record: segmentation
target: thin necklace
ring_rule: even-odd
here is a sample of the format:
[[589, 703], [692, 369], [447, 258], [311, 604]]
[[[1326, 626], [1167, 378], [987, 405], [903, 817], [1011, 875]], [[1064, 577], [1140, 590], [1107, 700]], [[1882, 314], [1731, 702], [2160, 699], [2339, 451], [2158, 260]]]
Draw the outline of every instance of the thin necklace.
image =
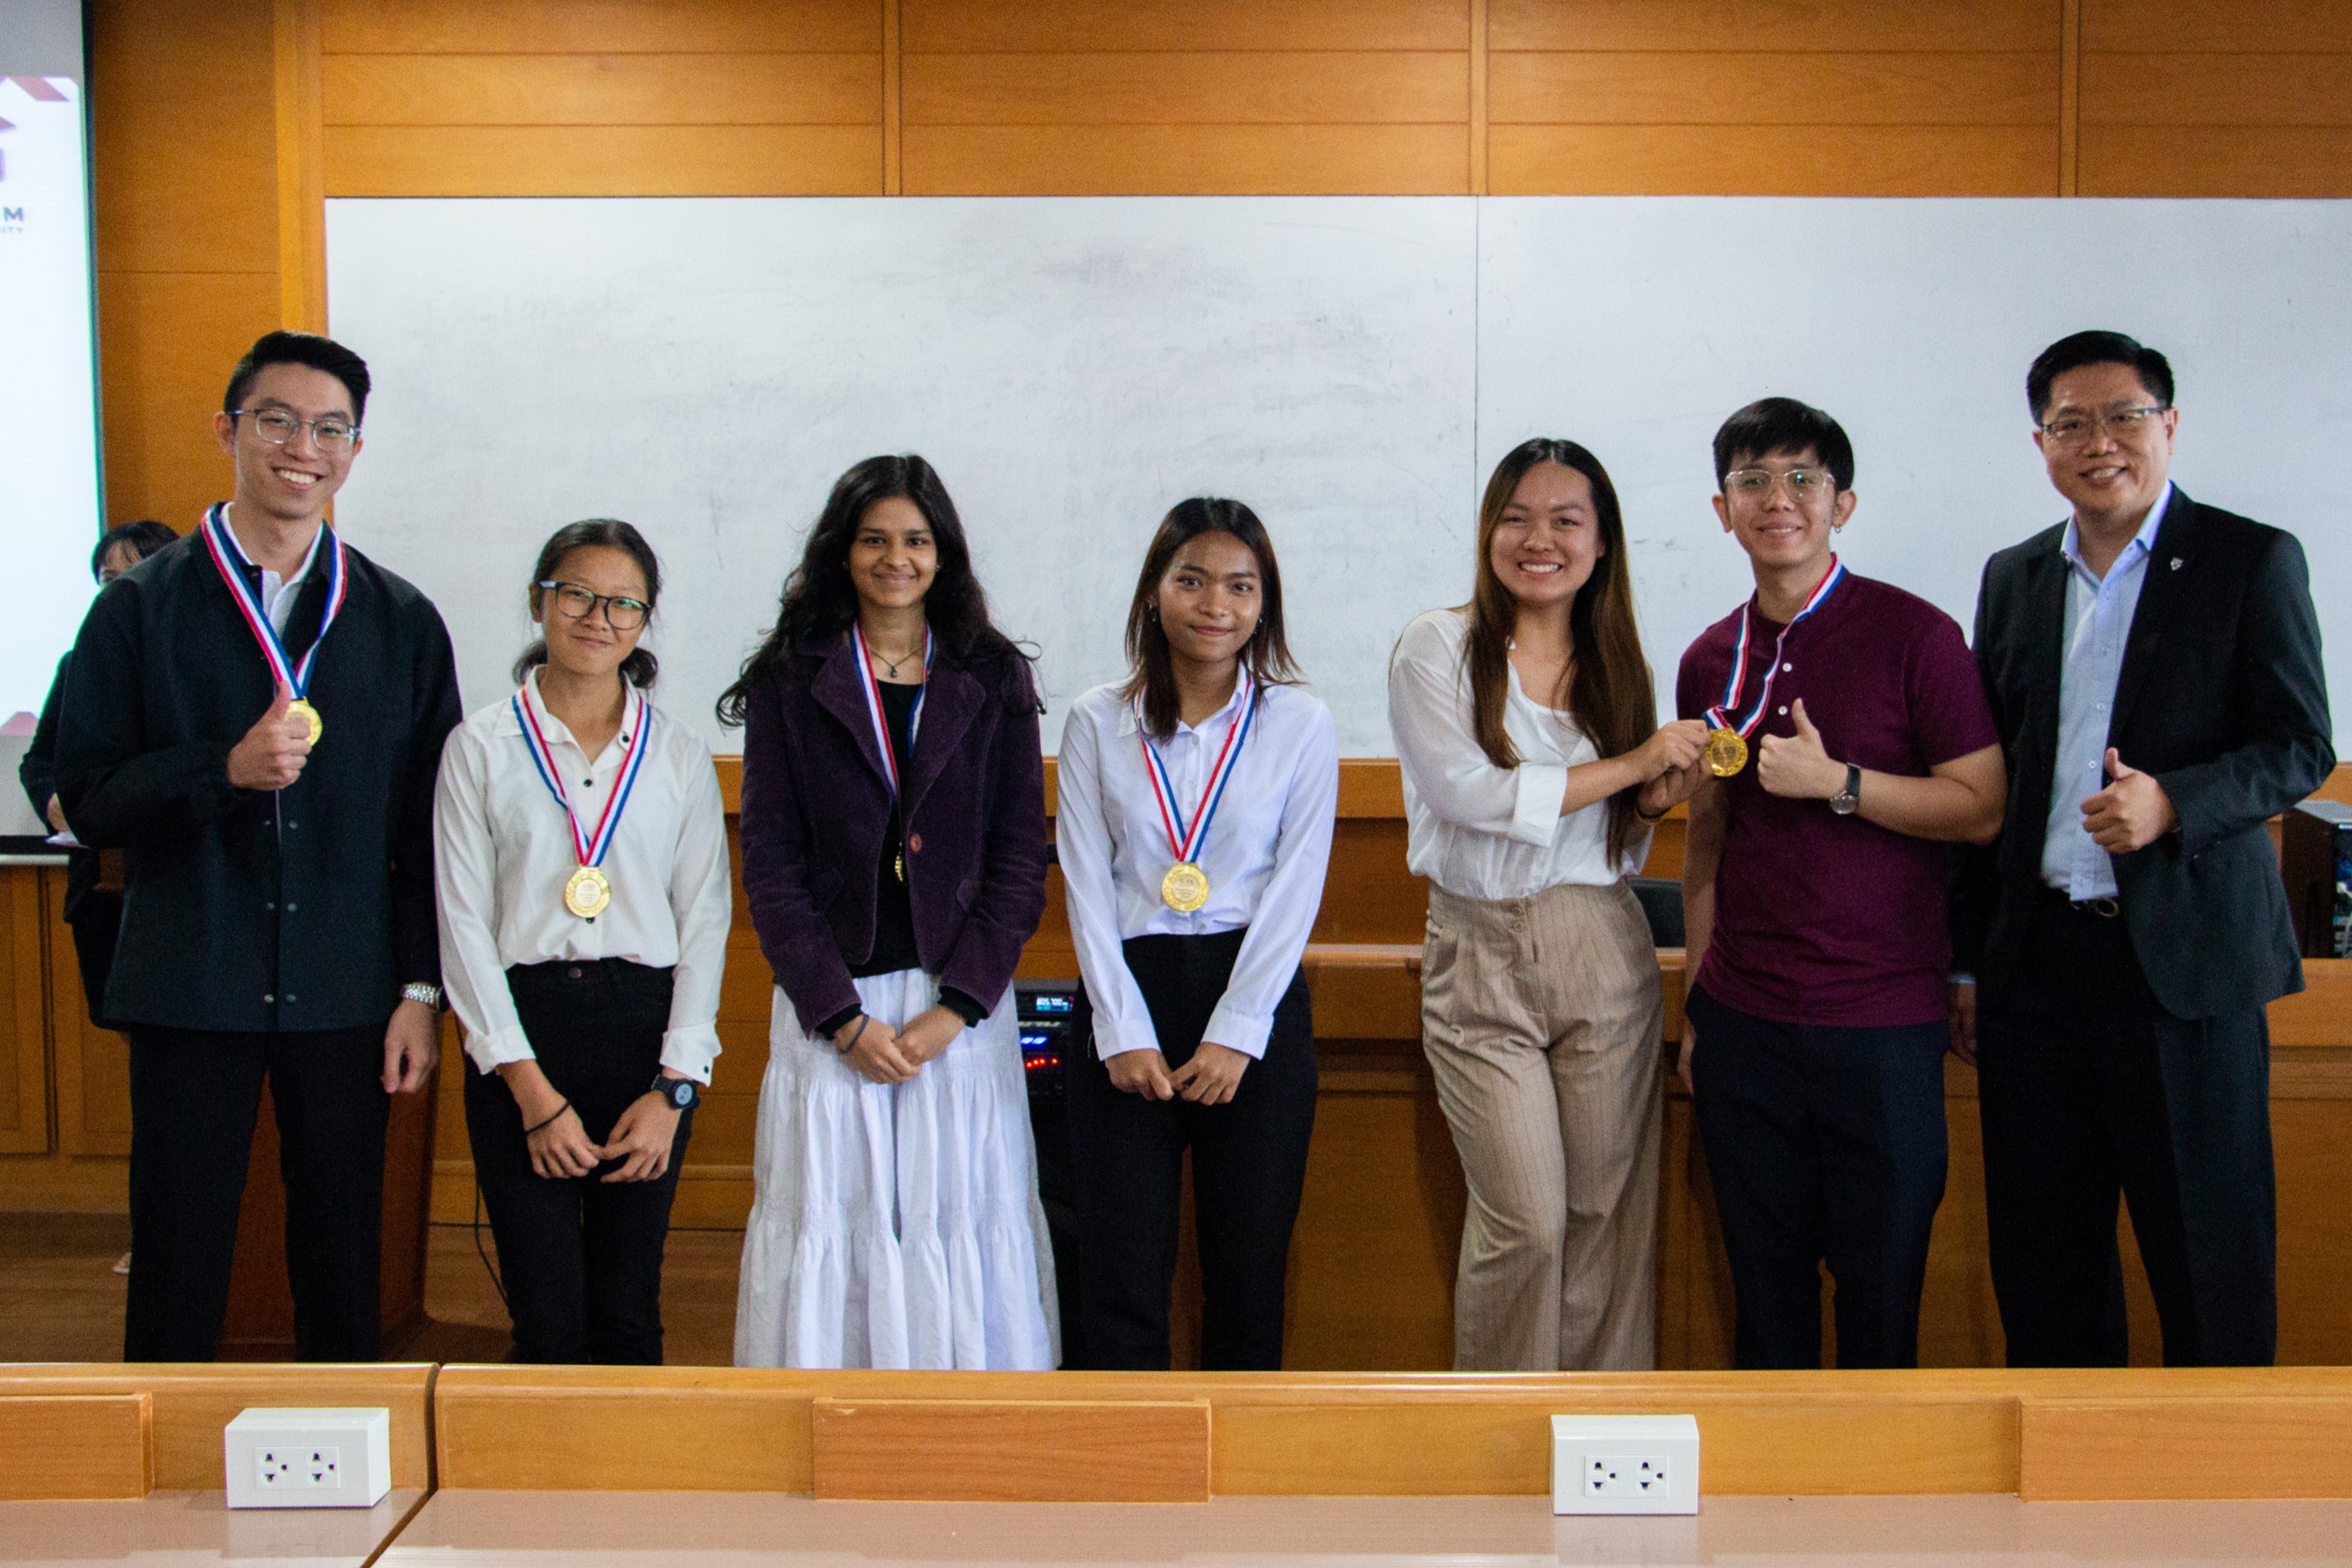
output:
[[914, 657], [914, 649], [906, 650], [894, 659], [869, 642], [867, 647], [873, 658], [885, 665], [890, 678], [896, 679], [901, 664]]

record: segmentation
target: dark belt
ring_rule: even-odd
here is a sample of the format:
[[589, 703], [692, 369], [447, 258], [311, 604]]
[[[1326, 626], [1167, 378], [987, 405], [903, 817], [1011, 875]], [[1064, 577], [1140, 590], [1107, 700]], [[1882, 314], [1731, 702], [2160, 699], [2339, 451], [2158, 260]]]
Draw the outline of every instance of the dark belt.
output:
[[2042, 900], [2049, 908], [2073, 916], [2111, 921], [2120, 915], [2119, 900], [2111, 895], [2079, 900], [2072, 899], [2066, 891], [2043, 885], [2041, 889]]

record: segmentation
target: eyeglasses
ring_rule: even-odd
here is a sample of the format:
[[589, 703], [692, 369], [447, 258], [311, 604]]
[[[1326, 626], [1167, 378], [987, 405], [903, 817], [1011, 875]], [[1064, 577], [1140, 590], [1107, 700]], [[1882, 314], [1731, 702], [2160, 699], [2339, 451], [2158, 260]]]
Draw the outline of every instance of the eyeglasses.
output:
[[2071, 448], [2089, 445], [2097, 436], [2111, 436], [2118, 441], [2131, 441], [2147, 434], [2168, 409], [2158, 405], [2140, 405], [2112, 410], [2103, 414], [2074, 411], [2062, 414], [2037, 427], [2057, 447]]
[[534, 586], [551, 595], [557, 609], [568, 619], [585, 620], [601, 605], [604, 606], [607, 622], [616, 631], [630, 631], [644, 626], [652, 608], [647, 603], [627, 596], [600, 595], [585, 586], [550, 580], [538, 582]]
[[342, 416], [331, 415], [306, 421], [289, 412], [277, 409], [239, 409], [230, 411], [232, 418], [250, 415], [257, 434], [266, 442], [282, 446], [290, 442], [298, 431], [307, 426], [316, 447], [321, 451], [340, 453], [350, 448], [359, 437], [359, 426]]
[[1735, 470], [1725, 476], [1724, 486], [1727, 495], [1738, 500], [1760, 501], [1768, 498], [1776, 484], [1784, 483], [1790, 500], [1801, 506], [1816, 498], [1834, 495], [1837, 488], [1833, 476], [1825, 469], [1798, 466], [1780, 474], [1767, 468], [1752, 468]]

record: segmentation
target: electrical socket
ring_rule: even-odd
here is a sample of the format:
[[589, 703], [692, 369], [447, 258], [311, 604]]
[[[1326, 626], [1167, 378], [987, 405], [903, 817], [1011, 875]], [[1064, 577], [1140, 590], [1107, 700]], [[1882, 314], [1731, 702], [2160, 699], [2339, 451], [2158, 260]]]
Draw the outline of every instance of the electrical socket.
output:
[[1556, 1415], [1552, 1418], [1554, 1514], [1695, 1514], [1698, 1508], [1698, 1429], [1692, 1415]]
[[385, 1408], [256, 1408], [243, 1411], [224, 1427], [224, 1460], [227, 1505], [233, 1508], [372, 1507], [390, 1490], [389, 1411]]

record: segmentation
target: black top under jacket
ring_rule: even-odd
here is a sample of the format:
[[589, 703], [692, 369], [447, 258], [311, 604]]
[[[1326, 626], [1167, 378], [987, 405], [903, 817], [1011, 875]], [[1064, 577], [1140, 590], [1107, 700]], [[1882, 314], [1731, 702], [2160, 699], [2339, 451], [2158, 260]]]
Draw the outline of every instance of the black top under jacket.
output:
[[[436, 607], [412, 585], [347, 546], [347, 595], [314, 663], [308, 697], [323, 717], [325, 731], [297, 782], [280, 793], [238, 790], [226, 779], [226, 758], [274, 700], [269, 666], [198, 533], [152, 554], [99, 594], [73, 649], [57, 744], [57, 793], [78, 837], [91, 847], [125, 849], [126, 902], [106, 1009], [118, 1025], [238, 1032], [330, 1030], [382, 1023], [407, 982], [437, 982], [439, 972], [432, 860], [432, 806], [441, 746], [462, 715], [448, 635]], [[330, 575], [322, 544], [290, 612], [283, 639], [294, 661], [318, 638]], [[243, 568], [258, 595], [258, 568]]]
[[[35, 732], [20, 762], [19, 779], [46, 830], [48, 802], [57, 794], [55, 766], [56, 738], [70, 654], [62, 658], [37, 722]], [[101, 879], [100, 858], [95, 851], [85, 848], [65, 850], [68, 867], [62, 915], [70, 923]]]

